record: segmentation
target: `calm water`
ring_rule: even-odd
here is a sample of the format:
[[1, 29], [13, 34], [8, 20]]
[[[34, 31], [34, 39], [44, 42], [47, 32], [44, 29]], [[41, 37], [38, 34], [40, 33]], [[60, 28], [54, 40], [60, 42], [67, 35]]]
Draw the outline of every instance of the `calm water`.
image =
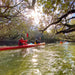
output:
[[29, 48], [25, 51], [21, 50], [17, 50], [5, 51], [1, 51], [0, 54], [0, 75], [75, 75], [75, 43], [68, 43], [60, 44], [56, 43], [58, 44], [49, 44], [45, 46], [42, 46], [34, 48]]

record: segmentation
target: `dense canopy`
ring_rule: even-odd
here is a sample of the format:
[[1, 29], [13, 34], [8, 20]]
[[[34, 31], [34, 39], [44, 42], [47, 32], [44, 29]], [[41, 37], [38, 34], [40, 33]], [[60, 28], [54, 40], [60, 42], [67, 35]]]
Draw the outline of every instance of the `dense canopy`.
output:
[[52, 32], [57, 34], [62, 33], [67, 33], [75, 31], [75, 21], [74, 23], [75, 19], [75, 0], [0, 0], [0, 39], [11, 37], [9, 38], [15, 38], [28, 32], [31, 34], [32, 33], [34, 34], [30, 35], [32, 39], [34, 37], [36, 33], [35, 31], [39, 30], [38, 32], [40, 31], [45, 32], [45, 30]]

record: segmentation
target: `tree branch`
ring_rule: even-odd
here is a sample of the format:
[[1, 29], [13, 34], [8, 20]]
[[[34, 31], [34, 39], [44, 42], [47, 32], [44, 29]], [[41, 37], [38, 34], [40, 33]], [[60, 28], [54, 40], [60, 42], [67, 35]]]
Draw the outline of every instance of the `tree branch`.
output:
[[69, 27], [70, 28], [71, 28], [75, 27], [75, 24], [71, 25], [66, 23], [62, 25]]
[[43, 32], [52, 25], [55, 24], [59, 23], [63, 18], [65, 18], [70, 14], [75, 13], [75, 10], [72, 10], [68, 11], [66, 14], [62, 15], [59, 19], [58, 17], [59, 21], [58, 19], [57, 21], [50, 24], [45, 28], [42, 30], [41, 31]]
[[55, 34], [64, 33], [62, 34], [71, 32], [75, 31], [75, 28], [71, 28], [73, 29], [66, 29], [58, 32]]
[[71, 10], [71, 7], [74, 5], [75, 1], [75, 0], [73, 0], [73, 1], [70, 5], [69, 10]]
[[18, 12], [17, 12], [13, 15], [6, 15], [0, 14], [0, 17], [8, 19], [11, 19], [13, 17], [18, 17], [16, 16], [20, 13]]
[[8, 5], [4, 6], [0, 6], [0, 8], [12, 8], [17, 6], [21, 4], [24, 0], [22, 0], [22, 1], [15, 5], [11, 6]]
[[36, 0], [33, 0], [32, 3], [33, 8], [36, 2]]
[[75, 19], [75, 17], [72, 17], [66, 20]]

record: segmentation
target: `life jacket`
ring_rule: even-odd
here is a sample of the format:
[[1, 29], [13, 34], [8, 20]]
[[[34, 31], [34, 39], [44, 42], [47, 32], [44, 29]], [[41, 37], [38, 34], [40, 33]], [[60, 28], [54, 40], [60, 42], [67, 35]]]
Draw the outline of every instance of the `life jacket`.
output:
[[20, 39], [18, 43], [18, 45], [27, 45], [27, 40]]

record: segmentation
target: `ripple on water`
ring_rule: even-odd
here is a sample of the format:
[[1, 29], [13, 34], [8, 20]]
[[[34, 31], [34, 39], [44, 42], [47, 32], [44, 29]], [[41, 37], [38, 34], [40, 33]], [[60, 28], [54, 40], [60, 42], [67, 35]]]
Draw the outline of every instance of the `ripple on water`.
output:
[[[12, 75], [12, 74], [15, 75], [75, 75], [75, 50], [73, 49], [75, 49], [74, 45], [71, 49], [70, 46], [72, 45], [67, 45], [69, 44], [62, 46], [64, 45], [54, 44], [49, 44], [51, 45], [46, 45], [46, 47], [44, 48], [35, 48], [27, 49], [26, 54], [26, 55], [27, 56], [23, 57], [20, 55], [17, 54], [21, 51], [9, 51], [5, 52], [5, 51], [0, 53], [0, 69], [1, 67], [0, 71], [0, 74], [2, 75], [6, 74], [7, 75], [11, 74]], [[4, 69], [7, 68], [7, 70]], [[8, 72], [10, 73], [7, 73]]]
[[21, 72], [20, 75], [42, 75], [39, 69], [28, 69], [28, 70]]

